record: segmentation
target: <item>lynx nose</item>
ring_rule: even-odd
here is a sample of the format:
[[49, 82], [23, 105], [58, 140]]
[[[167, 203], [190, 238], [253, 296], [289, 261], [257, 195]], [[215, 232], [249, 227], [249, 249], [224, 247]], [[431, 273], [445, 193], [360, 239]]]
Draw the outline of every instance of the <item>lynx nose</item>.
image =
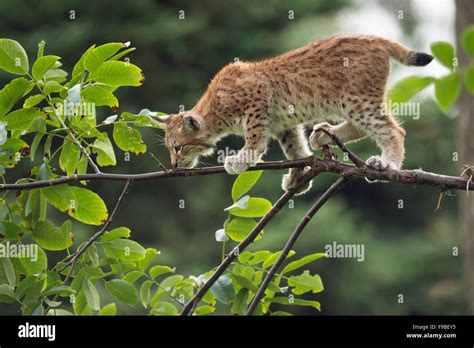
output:
[[177, 162], [175, 158], [171, 158], [171, 164], [172, 168], [177, 168]]

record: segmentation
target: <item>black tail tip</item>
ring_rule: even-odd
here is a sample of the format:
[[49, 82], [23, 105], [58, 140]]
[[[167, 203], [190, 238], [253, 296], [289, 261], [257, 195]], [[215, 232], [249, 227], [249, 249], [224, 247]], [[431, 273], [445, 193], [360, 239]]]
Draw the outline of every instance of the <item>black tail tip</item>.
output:
[[417, 66], [425, 66], [430, 63], [433, 59], [434, 57], [431, 55], [426, 53], [418, 52], [414, 54], [416, 55], [415, 56], [412, 65]]

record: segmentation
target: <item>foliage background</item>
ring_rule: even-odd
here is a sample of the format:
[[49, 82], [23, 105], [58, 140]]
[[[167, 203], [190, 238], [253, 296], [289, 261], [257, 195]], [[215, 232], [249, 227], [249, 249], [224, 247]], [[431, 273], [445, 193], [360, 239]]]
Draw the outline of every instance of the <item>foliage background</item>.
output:
[[[237, 57], [244, 60], [261, 59], [304, 44], [311, 40], [340, 32], [344, 25], [344, 14], [362, 12], [366, 23], [365, 33], [378, 34], [377, 17], [382, 10], [385, 16], [396, 18], [399, 9], [404, 11], [404, 20], [390, 22], [393, 35], [389, 36], [417, 49], [426, 49], [428, 42], [423, 42], [418, 34], [424, 30], [423, 20], [412, 1], [391, 2], [383, 1], [352, 2], [348, 0], [328, 1], [248, 1], [244, 0], [216, 1], [101, 1], [93, 2], [63, 1], [8, 1], [0, 0], [0, 36], [17, 40], [33, 55], [40, 40], [47, 41], [46, 54], [60, 54], [67, 71], [90, 44], [130, 40], [137, 49], [131, 56], [132, 62], [142, 68], [146, 76], [144, 87], [119, 89], [120, 111], [136, 112], [144, 107], [169, 113], [176, 112], [181, 104], [190, 109], [205, 88], [208, 82], [220, 67]], [[452, 257], [452, 247], [460, 247], [456, 217], [457, 205], [455, 197], [445, 197], [441, 210], [435, 212], [439, 192], [429, 188], [414, 188], [398, 185], [370, 185], [362, 181], [349, 183], [310, 223], [295, 248], [299, 256], [322, 251], [327, 243], [364, 243], [366, 256], [364, 263], [351, 259], [325, 259], [312, 264], [313, 270], [321, 275], [326, 290], [317, 296], [322, 304], [322, 314], [465, 314], [465, 304], [461, 257]], [[219, 176], [169, 179], [135, 184], [115, 223], [132, 227], [132, 237], [144, 245], [160, 249], [163, 262], [177, 266], [180, 273], [197, 275], [216, 265], [220, 259], [220, 245], [215, 242], [214, 232], [222, 226], [226, 216], [222, 209], [231, 203], [230, 192], [233, 176]], [[453, 118], [440, 113], [431, 100], [423, 100], [420, 120], [402, 119], [408, 134], [406, 168], [417, 168], [449, 174], [459, 174], [451, 155], [455, 151]], [[319, 176], [311, 192], [295, 200], [293, 209], [286, 209], [269, 225], [263, 238], [257, 242], [260, 247], [278, 251], [316, 195], [334, 178], [330, 175]], [[108, 171], [134, 173], [157, 170], [156, 162], [146, 156], [133, 156], [128, 163], [118, 154], [118, 165]], [[282, 173], [266, 172], [254, 190], [256, 194], [274, 201], [281, 195], [280, 182]], [[90, 188], [102, 196], [110, 208], [120, 192], [122, 183], [92, 183]], [[144, 141], [168, 164], [168, 152], [159, 143], [156, 130], [147, 130]], [[363, 159], [378, 150], [368, 140], [351, 146]], [[96, 230], [74, 222], [75, 241], [86, 240]], [[266, 159], [282, 159], [282, 153], [274, 142]], [[7, 176], [8, 183], [25, 174], [28, 163]], [[228, 138], [220, 145], [236, 148], [242, 144], [242, 139]], [[452, 32], [452, 23], [447, 20], [437, 24], [444, 30]], [[0, 72], [0, 87], [8, 81], [7, 73]], [[393, 65], [395, 74], [403, 74], [408, 69]], [[430, 74], [430, 66], [424, 71], [409, 70], [410, 74]], [[0, 306], [0, 314], [13, 314], [8, 307]], [[178, 20], [178, 10], [185, 10], [185, 20]], [[288, 20], [288, 10], [294, 10], [295, 20]], [[120, 312], [138, 313], [124, 305]], [[301, 309], [300, 314], [315, 314], [310, 309]], [[404, 304], [397, 303], [399, 293], [404, 295]], [[397, 209], [400, 198], [404, 203], [404, 209]], [[215, 164], [215, 158], [207, 158], [206, 163]], [[71, 9], [75, 12], [75, 20], [69, 18]], [[183, 198], [185, 209], [178, 208]]]

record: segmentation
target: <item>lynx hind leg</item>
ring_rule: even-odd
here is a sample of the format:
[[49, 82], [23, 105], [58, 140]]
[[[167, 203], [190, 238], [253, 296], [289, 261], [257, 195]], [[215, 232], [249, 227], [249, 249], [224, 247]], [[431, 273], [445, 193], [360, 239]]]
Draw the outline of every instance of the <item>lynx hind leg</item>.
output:
[[370, 136], [376, 143], [382, 152], [380, 156], [373, 156], [368, 159], [366, 163], [370, 167], [377, 170], [396, 169], [400, 169], [403, 163], [405, 150], [404, 145], [405, 131], [391, 115], [381, 115], [381, 116], [370, 121], [367, 125], [368, 132]]
[[[286, 131], [277, 137], [283, 151], [286, 157], [290, 160], [308, 157], [312, 155], [311, 151], [309, 150], [303, 126], [299, 125], [293, 129]], [[288, 173], [283, 176], [282, 185], [283, 190], [288, 191], [293, 188], [295, 188], [301, 179], [309, 168], [299, 169], [295, 168], [291, 168]], [[312, 183], [311, 181], [301, 187], [298, 194], [302, 194], [307, 192], [311, 187]]]

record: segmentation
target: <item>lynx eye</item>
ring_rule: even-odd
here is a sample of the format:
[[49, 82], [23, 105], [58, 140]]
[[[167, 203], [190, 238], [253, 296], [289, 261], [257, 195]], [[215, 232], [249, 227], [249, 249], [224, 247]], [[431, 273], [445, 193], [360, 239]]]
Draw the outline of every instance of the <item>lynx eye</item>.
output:
[[176, 153], [178, 153], [182, 151], [183, 147], [184, 146], [175, 146], [174, 149]]

